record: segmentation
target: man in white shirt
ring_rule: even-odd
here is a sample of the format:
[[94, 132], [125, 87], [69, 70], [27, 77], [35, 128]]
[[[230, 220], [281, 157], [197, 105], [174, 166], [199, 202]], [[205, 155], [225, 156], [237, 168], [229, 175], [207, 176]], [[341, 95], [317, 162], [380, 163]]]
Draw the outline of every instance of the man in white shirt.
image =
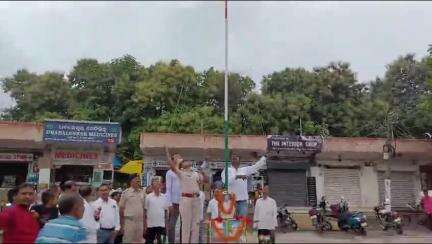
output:
[[[236, 194], [236, 215], [239, 216], [246, 217], [248, 213], [248, 199], [249, 199], [247, 187], [247, 177], [255, 173], [260, 169], [264, 168], [266, 164], [266, 157], [262, 156], [253, 166], [240, 167], [240, 157], [233, 154], [231, 158], [232, 164], [228, 169], [228, 192]], [[222, 181], [225, 185], [225, 169], [221, 173]]]
[[99, 217], [99, 212], [94, 209], [89, 203], [91, 196], [92, 191], [91, 187], [87, 186], [86, 186], [79, 188], [79, 192], [84, 202], [84, 210], [83, 217], [78, 221], [87, 229], [88, 235], [87, 233], [87, 238], [84, 243], [97, 243], [97, 232], [99, 228], [99, 222], [95, 220], [100, 218]]
[[[209, 202], [207, 207], [207, 211], [206, 212], [209, 220], [211, 220], [215, 219], [219, 217], [218, 202], [215, 198], [212, 198]], [[217, 189], [216, 191], [218, 191]]]
[[99, 212], [99, 221], [100, 227], [97, 233], [97, 242], [105, 244], [112, 244], [117, 234], [120, 229], [120, 224], [119, 209], [115, 200], [109, 198], [110, 187], [107, 183], [102, 183], [98, 190], [100, 197], [96, 201], [92, 203], [94, 209]]
[[145, 209], [146, 233], [145, 238], [147, 243], [153, 243], [156, 237], [158, 237], [158, 243], [164, 243], [161, 239], [161, 235], [165, 235], [166, 229], [166, 225], [168, 222], [168, 214], [167, 212], [170, 205], [165, 195], [161, 193], [161, 181], [160, 177], [154, 177], [152, 180], [152, 186], [153, 192], [147, 195], [145, 202]]
[[263, 235], [272, 235], [272, 243], [275, 243], [274, 236], [274, 231], [277, 226], [277, 206], [275, 200], [269, 197], [269, 188], [266, 184], [263, 189], [263, 197], [257, 200], [255, 207], [254, 216], [254, 228], [258, 230], [258, 236]]
[[168, 229], [168, 239], [169, 243], [174, 243], [176, 234], [175, 232], [176, 228], [176, 224], [179, 216], [179, 205], [181, 194], [181, 192], [179, 180], [177, 175], [170, 169], [166, 174], [166, 197], [171, 206], [169, 210], [169, 214]]

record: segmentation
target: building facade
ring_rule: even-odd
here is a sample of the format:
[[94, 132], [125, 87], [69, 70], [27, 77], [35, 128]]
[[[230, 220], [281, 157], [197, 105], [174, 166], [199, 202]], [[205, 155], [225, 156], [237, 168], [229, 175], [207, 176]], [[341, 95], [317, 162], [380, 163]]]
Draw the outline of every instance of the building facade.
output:
[[[313, 205], [324, 195], [330, 203], [338, 202], [342, 196], [347, 199], [353, 209], [371, 210], [375, 206], [384, 200], [385, 187], [384, 180], [389, 177], [391, 181], [391, 201], [394, 208], [405, 208], [408, 203], [418, 201], [421, 190], [426, 189], [432, 190], [432, 142], [425, 140], [417, 140], [399, 139], [394, 141], [395, 154], [386, 161], [383, 156], [383, 148], [386, 143], [386, 139], [380, 138], [325, 138], [322, 143], [322, 147], [319, 152], [307, 151], [301, 151], [285, 153], [269, 154], [267, 169], [260, 174], [270, 186], [271, 193], [279, 205], [287, 204], [292, 207], [305, 207]], [[165, 157], [164, 146], [169, 147], [173, 152], [177, 152], [187, 159], [198, 162], [207, 159], [216, 175], [223, 165], [223, 135], [162, 134], [158, 133], [142, 133], [141, 138], [141, 146], [147, 170], [154, 171], [162, 170], [158, 175], [163, 175], [168, 168]], [[264, 136], [229, 136], [229, 147], [235, 153], [240, 155], [245, 164], [250, 164], [255, 160], [251, 155], [257, 154], [262, 155], [268, 151], [268, 138]]]
[[7, 201], [6, 192], [22, 182], [29, 181], [43, 188], [50, 184], [72, 179], [83, 184], [98, 184], [105, 179], [111, 179], [113, 170], [112, 163], [116, 150], [117, 144], [120, 143], [121, 131], [119, 124], [114, 123], [79, 121], [61, 121], [46, 121], [42, 123], [33, 123], [0, 121], [0, 193], [2, 202]]
[[36, 183], [38, 182], [39, 171], [38, 162], [43, 155], [44, 147], [41, 135], [43, 128], [41, 124], [33, 123], [24, 123], [0, 121], [0, 187], [1, 201], [3, 202], [7, 200], [7, 191], [17, 185], [26, 181], [30, 181]]

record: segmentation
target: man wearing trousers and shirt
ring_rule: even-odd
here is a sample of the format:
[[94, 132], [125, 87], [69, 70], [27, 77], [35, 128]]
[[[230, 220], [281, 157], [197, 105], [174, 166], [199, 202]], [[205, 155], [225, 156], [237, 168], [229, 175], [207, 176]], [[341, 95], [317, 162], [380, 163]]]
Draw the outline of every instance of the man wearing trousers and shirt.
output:
[[118, 207], [116, 201], [110, 198], [109, 197], [110, 185], [102, 183], [99, 189], [99, 199], [92, 203], [94, 209], [99, 212], [99, 221], [100, 227], [97, 233], [97, 242], [105, 244], [112, 244], [120, 228], [119, 208]]
[[179, 215], [179, 205], [181, 194], [180, 183], [177, 175], [170, 169], [166, 174], [166, 197], [168, 202], [171, 206], [169, 209], [168, 231], [168, 239], [169, 243], [174, 243], [176, 235], [175, 231], [176, 229], [176, 225]]
[[255, 206], [254, 215], [254, 228], [258, 230], [258, 239], [260, 235], [270, 235], [272, 240], [271, 242], [275, 244], [275, 237], [274, 232], [277, 225], [277, 205], [274, 199], [269, 196], [269, 187], [264, 185], [263, 192], [263, 197], [258, 199]]
[[199, 229], [201, 205], [199, 194], [200, 191], [199, 186], [200, 182], [204, 180], [203, 175], [193, 171], [192, 168], [192, 163], [189, 161], [184, 161], [180, 155], [176, 154], [171, 157], [167, 148], [166, 147], [166, 152], [171, 168], [178, 176], [180, 184], [182, 190], [179, 208], [182, 224], [182, 230], [181, 243], [199, 243]]
[[119, 202], [120, 208], [121, 223], [123, 228], [123, 243], [138, 243], [143, 242], [144, 220], [144, 205], [146, 196], [144, 191], [141, 186], [141, 181], [139, 175], [134, 174], [129, 178], [130, 188], [126, 189], [123, 193]]
[[[247, 177], [255, 173], [259, 170], [265, 167], [266, 163], [266, 157], [262, 156], [253, 166], [240, 167], [240, 157], [233, 154], [231, 158], [232, 164], [228, 169], [228, 189], [230, 193], [234, 193], [236, 196], [236, 216], [247, 217], [248, 213], [248, 199], [249, 199], [247, 187]], [[225, 183], [225, 168], [221, 174], [222, 178], [222, 182]]]

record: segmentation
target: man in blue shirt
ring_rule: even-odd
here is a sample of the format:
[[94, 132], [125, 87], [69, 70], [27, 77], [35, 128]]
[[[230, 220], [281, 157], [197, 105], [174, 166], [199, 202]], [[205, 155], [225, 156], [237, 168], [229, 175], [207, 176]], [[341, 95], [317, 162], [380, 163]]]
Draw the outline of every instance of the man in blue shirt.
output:
[[87, 232], [85, 228], [81, 225], [79, 221], [82, 217], [84, 212], [84, 207], [83, 200], [76, 194], [69, 194], [61, 197], [58, 204], [59, 206], [60, 217], [52, 220], [45, 224], [44, 228], [40, 231], [35, 243], [74, 243], [81, 242], [86, 240]]

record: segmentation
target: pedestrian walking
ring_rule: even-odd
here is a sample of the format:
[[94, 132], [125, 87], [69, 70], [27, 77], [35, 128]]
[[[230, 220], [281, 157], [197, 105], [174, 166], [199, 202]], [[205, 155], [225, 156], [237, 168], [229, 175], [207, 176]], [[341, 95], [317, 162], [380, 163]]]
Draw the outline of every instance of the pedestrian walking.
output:
[[199, 186], [200, 182], [204, 180], [202, 175], [192, 170], [192, 163], [189, 161], [184, 161], [179, 154], [174, 154], [172, 158], [167, 147], [166, 148], [167, 157], [170, 163], [171, 169], [178, 176], [182, 192], [179, 207], [182, 225], [181, 234], [182, 243], [198, 243], [199, 239], [200, 206], [199, 191], [200, 191]]
[[119, 202], [120, 210], [121, 223], [123, 234], [123, 242], [126, 243], [139, 242], [143, 242], [144, 228], [144, 209], [145, 193], [141, 186], [141, 181], [139, 175], [135, 174], [129, 178], [129, 183], [130, 187], [124, 191], [121, 197]]
[[176, 232], [176, 225], [179, 215], [179, 204], [181, 196], [181, 192], [179, 180], [177, 174], [176, 175], [172, 169], [167, 171], [165, 179], [166, 183], [166, 194], [167, 200], [171, 206], [169, 210], [168, 235], [168, 240], [171, 244], [175, 242]]
[[42, 192], [41, 196], [42, 204], [35, 205], [31, 207], [30, 211], [35, 211], [38, 215], [38, 220], [41, 228], [50, 220], [58, 217], [57, 199], [56, 197], [50, 190], [46, 190]]
[[109, 194], [110, 188], [108, 184], [104, 183], [100, 185], [98, 190], [99, 196], [97, 200], [92, 203], [93, 208], [98, 212], [97, 216], [99, 216], [99, 228], [97, 232], [97, 242], [104, 244], [112, 244], [117, 234], [120, 230], [120, 224], [119, 209], [117, 204], [114, 200], [109, 198]]
[[275, 243], [274, 231], [277, 226], [277, 208], [276, 201], [269, 196], [269, 186], [264, 186], [262, 190], [263, 197], [258, 199], [255, 206], [254, 217], [254, 228], [258, 230], [258, 239], [262, 235], [271, 236], [272, 243]]
[[56, 219], [52, 220], [45, 224], [43, 228], [40, 232], [36, 240], [36, 243], [74, 243], [83, 242], [87, 237], [87, 230], [83, 227], [79, 221], [82, 217], [84, 212], [84, 203], [82, 198], [77, 194], [67, 194], [62, 197], [59, 201], [59, 211], [61, 216]]
[[[231, 158], [232, 165], [228, 169], [228, 187], [229, 193], [234, 193], [236, 197], [236, 216], [247, 217], [248, 213], [248, 200], [249, 198], [247, 186], [247, 178], [251, 175], [255, 173], [260, 169], [264, 168], [266, 164], [266, 157], [262, 156], [253, 166], [240, 167], [240, 157], [233, 154]], [[225, 169], [221, 172], [222, 178], [222, 182], [225, 183]]]
[[158, 238], [158, 243], [164, 243], [161, 237], [166, 235], [166, 226], [168, 223], [168, 209], [170, 205], [165, 195], [161, 193], [161, 181], [160, 177], [154, 177], [151, 184], [152, 186], [153, 192], [146, 196], [145, 203], [145, 213], [146, 233], [145, 238], [147, 243], [154, 243], [155, 238]]
[[29, 206], [34, 200], [35, 196], [35, 192], [32, 184], [28, 183], [21, 183], [14, 192], [13, 202], [11, 206], [3, 210], [0, 214], [0, 227], [3, 231], [3, 243], [33, 243], [37, 236], [38, 232], [40, 228], [39, 224], [37, 220], [37, 214], [32, 214], [29, 210]]
[[100, 227], [98, 221], [100, 217], [99, 215], [100, 213], [88, 202], [91, 202], [92, 190], [93, 189], [89, 186], [84, 186], [79, 189], [80, 194], [83, 199], [84, 206], [84, 210], [83, 217], [79, 220], [83, 227], [87, 228], [87, 238], [85, 242], [88, 243], [97, 243], [97, 232]]

